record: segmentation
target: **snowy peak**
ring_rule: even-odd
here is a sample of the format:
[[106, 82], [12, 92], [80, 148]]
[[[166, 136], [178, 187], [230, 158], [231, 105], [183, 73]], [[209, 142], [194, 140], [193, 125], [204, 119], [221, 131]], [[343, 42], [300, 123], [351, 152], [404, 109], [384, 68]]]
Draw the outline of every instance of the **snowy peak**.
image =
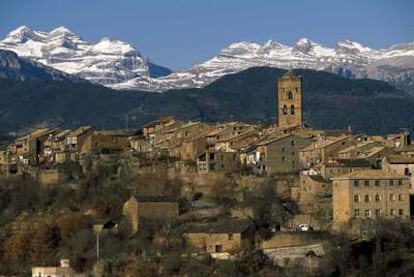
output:
[[104, 85], [114, 84], [126, 81], [135, 78], [139, 78], [145, 80], [148, 84], [148, 79], [156, 67], [157, 77], [164, 72], [170, 72], [168, 69], [154, 64], [149, 65], [146, 59], [142, 58], [139, 52], [130, 44], [119, 40], [115, 40], [105, 37], [95, 44], [84, 40], [72, 31], [67, 28], [62, 26], [54, 29], [49, 32], [35, 31], [25, 26], [21, 26], [8, 34], [4, 40], [0, 42], [0, 49], [12, 51], [22, 57], [29, 58], [42, 64], [70, 74], [74, 74], [90, 81]]
[[258, 44], [245, 41], [241, 42], [239, 42], [230, 44], [229, 46], [223, 49], [220, 53], [220, 55], [241, 56], [251, 55], [255, 53], [259, 50], [261, 46]]
[[313, 48], [314, 47], [318, 45], [314, 42], [306, 38], [300, 38], [295, 44], [293, 50], [296, 51], [304, 53], [306, 53], [310, 52]]
[[361, 44], [360, 43], [345, 39], [338, 42], [335, 48], [336, 52], [342, 54], [346, 54], [350, 53], [354, 54], [363, 53], [373, 52], [374, 50]]
[[23, 25], [12, 31], [8, 33], [8, 34], [5, 39], [5, 41], [12, 43], [23, 43], [30, 39], [32, 40], [36, 40], [41, 39], [41, 37], [35, 34], [35, 32], [26, 26]]

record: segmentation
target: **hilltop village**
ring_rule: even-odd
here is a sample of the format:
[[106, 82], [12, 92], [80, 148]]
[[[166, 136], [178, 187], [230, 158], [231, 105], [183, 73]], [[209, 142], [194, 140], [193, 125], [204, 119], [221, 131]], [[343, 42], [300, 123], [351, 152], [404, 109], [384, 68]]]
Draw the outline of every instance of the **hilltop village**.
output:
[[[0, 234], [2, 246], [1, 258], [9, 265], [0, 268], [6, 272], [17, 272], [23, 266], [35, 276], [73, 276], [87, 272], [105, 272], [106, 276], [184, 275], [189, 272], [203, 272], [207, 275], [249, 274], [253, 272], [295, 274], [301, 273], [323, 275], [354, 270], [362, 274], [387, 269], [389, 255], [383, 253], [405, 248], [386, 237], [379, 243], [378, 238], [385, 226], [403, 229], [410, 223], [414, 205], [413, 190], [414, 151], [409, 132], [403, 129], [394, 134], [383, 136], [352, 133], [351, 126], [343, 130], [317, 130], [306, 126], [302, 106], [302, 78], [290, 71], [277, 81], [277, 123], [273, 126], [259, 126], [238, 122], [208, 123], [195, 121], [186, 122], [167, 116], [148, 123], [140, 130], [98, 130], [88, 125], [76, 129], [48, 128], [36, 129], [17, 139], [0, 153], [1, 181], [10, 187], [29, 182], [44, 192], [55, 191], [48, 198], [59, 197], [58, 203], [36, 198], [45, 209], [31, 208], [33, 213], [15, 213], [16, 220], [6, 226], [1, 219], [5, 231]], [[24, 228], [30, 222], [31, 233], [24, 234], [15, 228]], [[344, 251], [355, 260], [341, 260], [345, 255], [337, 251]], [[75, 247], [83, 238], [84, 246]], [[52, 247], [65, 250], [49, 251]], [[30, 203], [24, 197], [18, 201]], [[352, 252], [356, 248], [365, 250]], [[83, 227], [84, 233], [77, 232]]]

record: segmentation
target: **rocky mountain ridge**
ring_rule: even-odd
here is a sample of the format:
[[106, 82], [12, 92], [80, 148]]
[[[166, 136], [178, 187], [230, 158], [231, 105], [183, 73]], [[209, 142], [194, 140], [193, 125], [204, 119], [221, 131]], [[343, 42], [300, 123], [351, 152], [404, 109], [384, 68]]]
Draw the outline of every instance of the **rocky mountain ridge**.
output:
[[185, 88], [199, 88], [207, 85], [225, 75], [236, 73], [251, 67], [264, 66], [287, 69], [299, 68], [320, 70], [329, 72], [353, 79], [368, 78], [386, 81], [408, 91], [414, 91], [414, 43], [397, 44], [386, 49], [375, 50], [353, 41], [347, 40], [341, 40], [332, 48], [327, 47], [306, 38], [299, 39], [292, 47], [270, 40], [262, 45], [250, 42], [236, 42], [221, 50], [218, 55], [202, 63], [180, 72], [172, 72], [167, 68], [153, 64], [146, 59], [131, 45], [122, 41], [105, 38], [94, 44], [85, 41], [63, 26], [48, 32], [34, 31], [24, 25], [9, 33], [4, 40], [0, 41], [0, 49], [12, 50], [20, 56], [30, 58], [46, 65], [70, 74], [75, 74], [90, 81], [119, 90], [145, 90], [161, 92], [172, 89]]

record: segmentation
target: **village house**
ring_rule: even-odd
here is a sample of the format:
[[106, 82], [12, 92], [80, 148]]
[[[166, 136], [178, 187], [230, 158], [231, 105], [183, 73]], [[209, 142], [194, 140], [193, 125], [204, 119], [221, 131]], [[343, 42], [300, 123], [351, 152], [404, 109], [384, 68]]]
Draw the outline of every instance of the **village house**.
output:
[[360, 170], [367, 170], [373, 168], [373, 164], [366, 159], [362, 158], [355, 158], [357, 159], [349, 158], [336, 159], [328, 161], [327, 163], [323, 163], [319, 165], [320, 167], [320, 174], [325, 178], [330, 179], [333, 177], [341, 175], [347, 173]]
[[170, 116], [166, 116], [168, 117], [163, 117], [157, 120], [152, 121], [148, 123], [143, 126], [143, 134], [145, 138], [150, 140], [151, 144], [155, 143], [154, 142], [154, 140], [155, 132], [167, 125], [170, 125], [175, 122], [175, 121], [174, 117]]
[[15, 140], [16, 141], [7, 148], [9, 152], [17, 157], [19, 162], [25, 164], [39, 164], [43, 154], [44, 148], [44, 143], [48, 137], [53, 135], [55, 133], [60, 129], [55, 129], [41, 128], [33, 131], [26, 135]]
[[[51, 135], [45, 140], [44, 145], [43, 157], [45, 162], [62, 162], [62, 159], [56, 159], [56, 153], [60, 153], [65, 151], [66, 141], [66, 136], [73, 130], [67, 129], [65, 130], [61, 130]], [[63, 161], [65, 160], [64, 158]]]
[[60, 261], [60, 266], [47, 266], [49, 267], [42, 266], [38, 266], [32, 267], [32, 277], [71, 277], [75, 276], [75, 272], [70, 266], [69, 260], [67, 259], [63, 259], [61, 260]]
[[206, 174], [210, 172], [228, 172], [236, 170], [240, 168], [239, 155], [235, 152], [226, 152], [210, 151], [206, 151], [201, 154], [197, 159], [196, 164], [197, 162], [197, 169], [198, 173], [202, 174]]
[[[332, 204], [332, 187], [331, 182], [327, 179], [320, 175], [307, 175], [301, 174], [298, 187], [299, 191], [295, 195], [294, 200], [298, 201], [299, 206], [302, 211], [310, 212], [314, 212], [323, 209], [330, 209]], [[295, 186], [290, 189], [295, 190]]]
[[81, 127], [74, 130], [70, 132], [66, 135], [66, 143], [65, 150], [69, 151], [70, 152], [75, 152], [80, 155], [83, 154], [87, 154], [91, 153], [94, 149], [94, 133], [95, 129], [94, 128], [89, 126], [84, 126], [86, 127]]
[[228, 219], [217, 222], [193, 224], [184, 225], [185, 232], [184, 230], [186, 240], [192, 245], [197, 248], [208, 253], [231, 253], [239, 251], [245, 246], [248, 246], [254, 243], [254, 230], [250, 221], [246, 220], [231, 219]]
[[251, 129], [244, 132], [243, 133], [234, 135], [230, 137], [225, 137], [221, 139], [216, 140], [215, 145], [215, 149], [218, 151], [229, 151], [227, 152], [235, 151], [239, 151], [242, 149], [247, 147], [258, 140], [261, 135], [261, 133], [255, 129]]
[[135, 151], [143, 153], [147, 153], [152, 151], [153, 150], [153, 146], [151, 145], [150, 141], [143, 136], [137, 135], [138, 136], [133, 136], [129, 138], [129, 147]]
[[188, 138], [182, 141], [177, 148], [177, 152], [175, 153], [176, 157], [178, 157], [182, 160], [186, 161], [187, 160], [196, 160], [197, 156], [206, 151], [207, 147], [207, 140], [204, 134], [205, 133], [202, 133], [198, 135], [193, 137]]
[[387, 218], [410, 219], [410, 212], [409, 177], [392, 172], [388, 172], [383, 170], [364, 170], [362, 171], [356, 171], [332, 178], [333, 184], [332, 190], [333, 212], [333, 228], [336, 230], [342, 230], [351, 226], [354, 221], [363, 220], [368, 220], [378, 218]]
[[218, 142], [229, 139], [240, 135], [244, 133], [255, 129], [252, 125], [239, 122], [229, 122], [227, 123], [222, 123], [212, 127], [210, 132], [206, 135], [207, 139], [207, 145], [209, 150], [218, 150], [221, 148], [215, 144]]
[[122, 151], [128, 148], [130, 144], [129, 138], [137, 134], [137, 130], [108, 130], [104, 131], [96, 131], [95, 133], [94, 144], [95, 142], [94, 148], [100, 153], [106, 154], [113, 153], [117, 153]]
[[129, 220], [132, 229], [135, 233], [139, 228], [140, 222], [144, 219], [150, 219], [163, 220], [167, 221], [172, 220], [178, 217], [179, 213], [179, 204], [177, 199], [171, 197], [163, 196], [136, 196], [132, 195], [129, 200], [124, 203], [123, 209], [123, 213]]
[[302, 169], [308, 169], [313, 167], [313, 166], [321, 163], [325, 163], [331, 160], [336, 156], [338, 151], [348, 147], [352, 142], [351, 137], [347, 135], [333, 136], [326, 136], [322, 135], [314, 141], [308, 145], [304, 147], [299, 150], [299, 161]]
[[382, 166], [383, 170], [387, 171], [406, 176], [411, 179], [410, 180], [410, 194], [414, 194], [414, 190], [413, 186], [414, 182], [414, 174], [413, 176], [414, 168], [414, 155], [389, 155], [385, 157], [384, 157], [382, 162]]
[[291, 173], [298, 172], [300, 168], [298, 150], [309, 144], [310, 140], [293, 134], [286, 134], [280, 136], [263, 140], [258, 142], [249, 149], [246, 149], [245, 153], [242, 158], [243, 162], [245, 162], [247, 166], [252, 166], [258, 173], [272, 175], [270, 174]]

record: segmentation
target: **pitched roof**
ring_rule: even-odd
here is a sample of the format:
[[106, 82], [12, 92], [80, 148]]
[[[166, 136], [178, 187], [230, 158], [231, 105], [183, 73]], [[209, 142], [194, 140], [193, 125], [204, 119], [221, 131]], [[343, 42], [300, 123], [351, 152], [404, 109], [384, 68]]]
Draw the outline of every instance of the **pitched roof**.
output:
[[171, 203], [174, 202], [178, 202], [178, 199], [174, 197], [168, 196], [138, 196], [136, 195], [134, 196], [138, 203], [139, 202], [167, 202]]
[[311, 179], [316, 182], [323, 183], [329, 183], [329, 180], [324, 178], [323, 176], [319, 175], [305, 175], [307, 176]]
[[372, 166], [371, 162], [366, 159], [362, 158], [358, 158], [354, 159], [350, 158], [344, 158], [342, 159], [336, 159], [334, 163], [331, 163], [327, 165], [327, 167], [331, 166], [335, 167], [339, 166], [346, 167], [362, 167], [371, 168]]
[[233, 219], [229, 219], [216, 222], [206, 223], [190, 224], [184, 226], [186, 233], [240, 233], [245, 231], [253, 224], [249, 220]]
[[391, 164], [410, 164], [414, 163], [414, 155], [389, 155], [385, 157], [387, 161]]
[[354, 179], [406, 179], [409, 177], [392, 172], [381, 170], [372, 169], [370, 170], [359, 170], [355, 171], [331, 178], [333, 180]]

